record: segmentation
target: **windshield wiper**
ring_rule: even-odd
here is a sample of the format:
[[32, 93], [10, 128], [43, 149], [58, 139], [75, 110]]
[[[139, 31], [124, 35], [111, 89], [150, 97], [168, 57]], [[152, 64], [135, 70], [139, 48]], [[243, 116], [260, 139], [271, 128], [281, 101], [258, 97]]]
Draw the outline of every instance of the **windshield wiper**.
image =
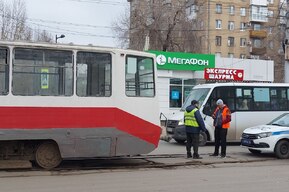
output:
[[280, 126], [284, 126], [277, 123], [274, 123], [270, 125]]

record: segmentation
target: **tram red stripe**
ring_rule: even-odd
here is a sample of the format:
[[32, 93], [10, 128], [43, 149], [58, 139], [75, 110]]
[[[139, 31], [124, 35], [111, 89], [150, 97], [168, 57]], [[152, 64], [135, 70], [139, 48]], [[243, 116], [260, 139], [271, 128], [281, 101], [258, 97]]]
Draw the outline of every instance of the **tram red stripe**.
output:
[[153, 144], [157, 146], [160, 134], [160, 127], [117, 108], [94, 108], [60, 107], [0, 107], [0, 129], [10, 129], [38, 129], [61, 128], [109, 128], [114, 127]]

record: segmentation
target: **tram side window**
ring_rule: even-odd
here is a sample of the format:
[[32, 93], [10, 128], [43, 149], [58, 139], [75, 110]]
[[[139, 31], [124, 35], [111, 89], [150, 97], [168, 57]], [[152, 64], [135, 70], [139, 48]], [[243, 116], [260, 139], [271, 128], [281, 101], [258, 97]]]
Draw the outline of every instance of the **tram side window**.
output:
[[127, 56], [126, 61], [126, 94], [127, 96], [140, 97], [153, 97], [155, 94], [154, 70], [154, 65], [153, 60], [154, 59], [145, 57], [137, 56]]
[[13, 69], [12, 84], [13, 87], [12, 92], [15, 95], [34, 96], [38, 95], [47, 96], [71, 96], [73, 93], [73, 74], [72, 53], [71, 51], [53, 50], [47, 49], [25, 48], [15, 48], [14, 51]]
[[107, 97], [111, 96], [111, 64], [112, 60], [111, 58], [111, 54], [107, 53], [84, 52], [77, 52], [77, 83], [76, 85], [77, 95], [85, 97], [86, 96], [103, 97]]
[[8, 57], [8, 49], [6, 48], [0, 48], [0, 95], [7, 95], [8, 93], [9, 72]]

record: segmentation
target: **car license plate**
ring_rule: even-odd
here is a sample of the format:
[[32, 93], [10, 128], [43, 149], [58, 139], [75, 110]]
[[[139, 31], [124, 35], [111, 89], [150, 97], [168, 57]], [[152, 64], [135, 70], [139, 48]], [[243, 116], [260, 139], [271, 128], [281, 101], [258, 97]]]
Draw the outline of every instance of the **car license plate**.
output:
[[171, 128], [167, 128], [168, 133], [169, 132], [172, 132], [174, 130]]
[[252, 144], [252, 140], [247, 139], [243, 139], [242, 138], [241, 143], [245, 145], [249, 145]]

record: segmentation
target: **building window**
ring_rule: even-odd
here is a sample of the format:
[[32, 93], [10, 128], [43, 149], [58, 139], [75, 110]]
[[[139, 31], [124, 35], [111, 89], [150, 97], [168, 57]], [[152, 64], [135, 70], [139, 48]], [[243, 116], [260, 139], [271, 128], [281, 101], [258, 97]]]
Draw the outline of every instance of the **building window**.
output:
[[189, 17], [194, 17], [195, 16], [198, 9], [196, 5], [193, 4], [191, 5], [186, 8], [186, 15]]
[[241, 22], [240, 25], [240, 31], [245, 31], [246, 27], [246, 23], [245, 22]]
[[245, 47], [246, 45], [246, 38], [240, 38], [240, 45], [241, 47]]
[[261, 25], [259, 24], [254, 24], [253, 26], [253, 30], [261, 30]]
[[250, 55], [251, 60], [252, 59], [259, 60], [260, 58], [260, 56], [258, 55]]
[[240, 54], [240, 59], [246, 59], [246, 55], [244, 54]]
[[268, 30], [268, 34], [272, 34], [273, 28], [274, 27], [269, 27]]
[[228, 58], [234, 58], [234, 53], [228, 53]]
[[216, 20], [216, 29], [221, 29], [222, 21], [220, 20]]
[[0, 95], [6, 95], [8, 94], [9, 80], [9, 63], [8, 54], [9, 50], [6, 48], [2, 48], [1, 46], [0, 51]]
[[228, 37], [228, 45], [229, 47], [233, 47], [234, 45], [234, 37]]
[[240, 16], [246, 16], [246, 8], [242, 7], [241, 9], [240, 7]]
[[178, 108], [182, 107], [182, 105], [187, 97], [190, 93], [192, 89], [196, 84], [196, 80], [192, 79], [183, 79], [173, 78], [175, 79], [170, 79], [170, 95], [169, 93], [170, 101], [170, 107], [173, 108]]
[[222, 4], [216, 4], [216, 13], [222, 13]]
[[76, 92], [78, 96], [85, 97], [107, 97], [111, 96], [111, 54], [106, 53], [83, 52], [81, 51], [77, 53], [77, 69]]
[[220, 36], [216, 36], [216, 46], [221, 46], [222, 42], [222, 37]]
[[229, 21], [228, 24], [228, 30], [234, 30], [234, 22], [233, 21]]
[[270, 49], [274, 49], [274, 44], [272, 40], [270, 41], [269, 42], [269, 47]]
[[257, 48], [261, 48], [261, 43], [262, 43], [260, 39], [254, 39], [253, 42], [253, 47]]
[[270, 18], [274, 17], [274, 12], [272, 10], [268, 10], [268, 17], [272, 17]]
[[228, 13], [231, 15], [234, 15], [235, 13], [235, 6], [233, 5], [229, 5], [228, 9]]
[[[274, 0], [268, 0], [266, 1], [270, 4], [274, 4]], [[288, 1], [287, 0], [287, 2], [288, 2]]]

